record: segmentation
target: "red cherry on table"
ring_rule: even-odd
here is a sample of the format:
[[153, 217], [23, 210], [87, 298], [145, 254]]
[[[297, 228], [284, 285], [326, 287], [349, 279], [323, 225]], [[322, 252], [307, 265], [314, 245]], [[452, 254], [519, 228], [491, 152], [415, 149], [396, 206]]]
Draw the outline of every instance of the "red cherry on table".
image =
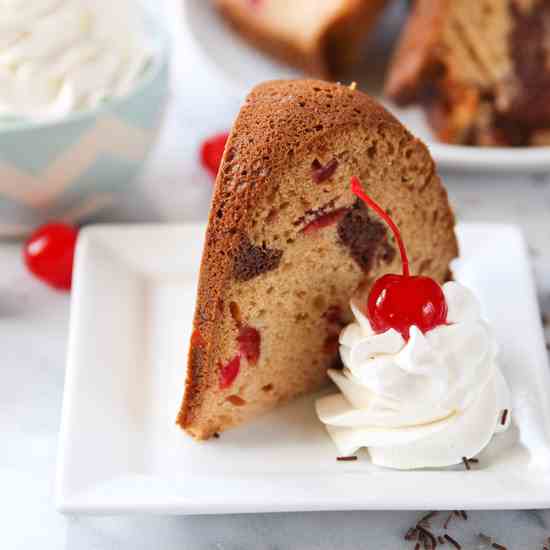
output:
[[27, 267], [35, 276], [56, 289], [67, 291], [71, 288], [74, 254], [78, 231], [75, 227], [61, 222], [52, 222], [39, 227], [27, 240], [24, 247], [24, 260]]
[[409, 263], [404, 244], [399, 230], [389, 215], [372, 199], [363, 190], [358, 177], [353, 177], [351, 184], [352, 192], [362, 200], [371, 208], [388, 224], [394, 235], [399, 248], [403, 266], [403, 275], [389, 274], [376, 280], [370, 292], [367, 303], [367, 316], [374, 331], [379, 333], [384, 332], [392, 328], [401, 333], [404, 339], [408, 341], [410, 327], [415, 324], [423, 333], [446, 323], [448, 308], [442, 289], [438, 283], [429, 277], [419, 276], [411, 276], [409, 272]]
[[200, 153], [201, 161], [205, 169], [210, 172], [213, 177], [216, 177], [218, 172], [229, 135], [228, 133], [224, 132], [211, 137], [202, 143]]

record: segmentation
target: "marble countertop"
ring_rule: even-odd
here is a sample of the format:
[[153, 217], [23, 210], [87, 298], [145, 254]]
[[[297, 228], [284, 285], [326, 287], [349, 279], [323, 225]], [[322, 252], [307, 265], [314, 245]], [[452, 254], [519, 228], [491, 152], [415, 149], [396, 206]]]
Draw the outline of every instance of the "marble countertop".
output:
[[[52, 494], [64, 375], [64, 367], [70, 297], [50, 291], [28, 275], [21, 263], [21, 244], [0, 242], [0, 431], [3, 440], [0, 449], [0, 548], [8, 550], [53, 549], [104, 550], [175, 549], [333, 549], [375, 548], [379, 550], [415, 548], [402, 539], [406, 530], [422, 514], [418, 512], [370, 512], [263, 514], [206, 517], [62, 517], [53, 508]], [[229, 127], [239, 105], [238, 99], [227, 99], [222, 84], [203, 67], [185, 36], [175, 35], [174, 88], [159, 144], [145, 174], [125, 203], [102, 214], [101, 220], [126, 222], [139, 221], [186, 221], [206, 219], [212, 183], [197, 162], [197, 147], [204, 136]], [[542, 310], [550, 313], [550, 175], [531, 177], [482, 176], [456, 173], [442, 173], [459, 220], [516, 223], [522, 227], [529, 244]], [[550, 536], [550, 511], [509, 512], [470, 512], [468, 521], [455, 521], [451, 534], [467, 548], [476, 548], [479, 531], [490, 535], [510, 549], [542, 550], [544, 538]], [[167, 15], [175, 8], [171, 0], [166, 0]]]

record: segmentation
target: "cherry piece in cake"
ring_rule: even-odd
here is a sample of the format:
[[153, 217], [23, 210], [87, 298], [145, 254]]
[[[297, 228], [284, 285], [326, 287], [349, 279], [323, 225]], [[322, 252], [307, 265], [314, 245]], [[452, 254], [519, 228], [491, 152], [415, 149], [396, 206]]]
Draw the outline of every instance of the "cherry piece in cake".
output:
[[325, 165], [321, 164], [316, 158], [312, 165], [312, 178], [315, 182], [319, 184], [324, 182], [329, 179], [333, 176], [337, 169], [339, 164], [337, 160], [333, 159]]
[[348, 209], [346, 208], [340, 208], [330, 212], [320, 215], [307, 224], [302, 230], [303, 233], [307, 235], [315, 233], [319, 230], [329, 226], [335, 224], [347, 213]]
[[230, 387], [233, 383], [238, 375], [240, 371], [240, 363], [241, 359], [239, 354], [231, 360], [220, 368], [220, 376], [219, 383], [220, 389], [226, 389]]
[[240, 355], [245, 357], [249, 364], [254, 365], [258, 362], [260, 354], [261, 337], [258, 330], [249, 326], [245, 326], [240, 329], [237, 339], [239, 344], [239, 349]]

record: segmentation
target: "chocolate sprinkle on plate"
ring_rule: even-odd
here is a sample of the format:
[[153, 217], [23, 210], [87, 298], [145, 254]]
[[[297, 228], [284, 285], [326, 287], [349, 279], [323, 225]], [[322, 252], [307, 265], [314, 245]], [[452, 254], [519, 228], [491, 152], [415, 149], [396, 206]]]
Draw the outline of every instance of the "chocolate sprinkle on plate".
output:
[[340, 456], [335, 460], [340, 461], [355, 461], [359, 458], [356, 456]]
[[479, 538], [482, 544], [488, 545], [492, 544], [492, 538], [482, 533], [480, 533], [479, 536]]
[[501, 425], [505, 425], [506, 423], [507, 418], [508, 414], [508, 409], [504, 409], [503, 413], [502, 414], [501, 421]]
[[418, 523], [421, 524], [427, 522], [433, 518], [433, 517], [437, 516], [439, 512], [435, 511], [431, 511], [420, 519]]
[[461, 545], [454, 539], [451, 536], [447, 534], [445, 534], [444, 537], [446, 540], [458, 550], [462, 549], [461, 548]]
[[444, 523], [443, 527], [444, 527], [445, 531], [448, 527], [450, 522], [454, 516], [455, 514], [455, 512], [451, 512]]
[[421, 538], [425, 539], [426, 538], [428, 539], [431, 544], [431, 546], [426, 545], [426, 540], [422, 541], [424, 542], [424, 547], [427, 549], [435, 549], [437, 546], [437, 541], [435, 537], [430, 531], [423, 527], [419, 525], [418, 524], [417, 528], [420, 534]]
[[475, 458], [472, 458], [462, 457], [462, 461], [466, 469], [467, 470], [471, 470], [470, 464], [477, 464], [479, 463], [479, 459]]

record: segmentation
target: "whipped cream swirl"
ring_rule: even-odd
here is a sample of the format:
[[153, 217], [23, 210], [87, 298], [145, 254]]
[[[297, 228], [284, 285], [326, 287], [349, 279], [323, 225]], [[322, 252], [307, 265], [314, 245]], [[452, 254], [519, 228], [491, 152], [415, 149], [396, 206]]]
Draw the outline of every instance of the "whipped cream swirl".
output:
[[340, 353], [345, 367], [342, 371], [330, 370], [329, 374], [342, 393], [322, 398], [316, 404], [317, 413], [342, 455], [349, 455], [366, 446], [373, 464], [400, 469], [449, 466], [460, 463], [463, 457], [473, 458], [488, 444], [494, 433], [505, 430], [510, 422], [511, 399], [507, 385], [496, 363], [497, 347], [489, 326], [481, 319], [479, 303], [468, 289], [455, 282], [448, 282], [442, 287], [448, 306], [447, 325], [439, 326], [424, 334], [415, 326], [411, 327], [408, 342], [394, 329], [378, 334], [374, 333], [366, 316], [352, 303], [352, 308], [356, 321], [345, 328], [340, 335]]
[[0, 0], [0, 117], [42, 120], [61, 117], [72, 112], [91, 108], [108, 98], [125, 95], [134, 86], [152, 56], [141, 20], [142, 8], [138, 3], [127, 0]]

